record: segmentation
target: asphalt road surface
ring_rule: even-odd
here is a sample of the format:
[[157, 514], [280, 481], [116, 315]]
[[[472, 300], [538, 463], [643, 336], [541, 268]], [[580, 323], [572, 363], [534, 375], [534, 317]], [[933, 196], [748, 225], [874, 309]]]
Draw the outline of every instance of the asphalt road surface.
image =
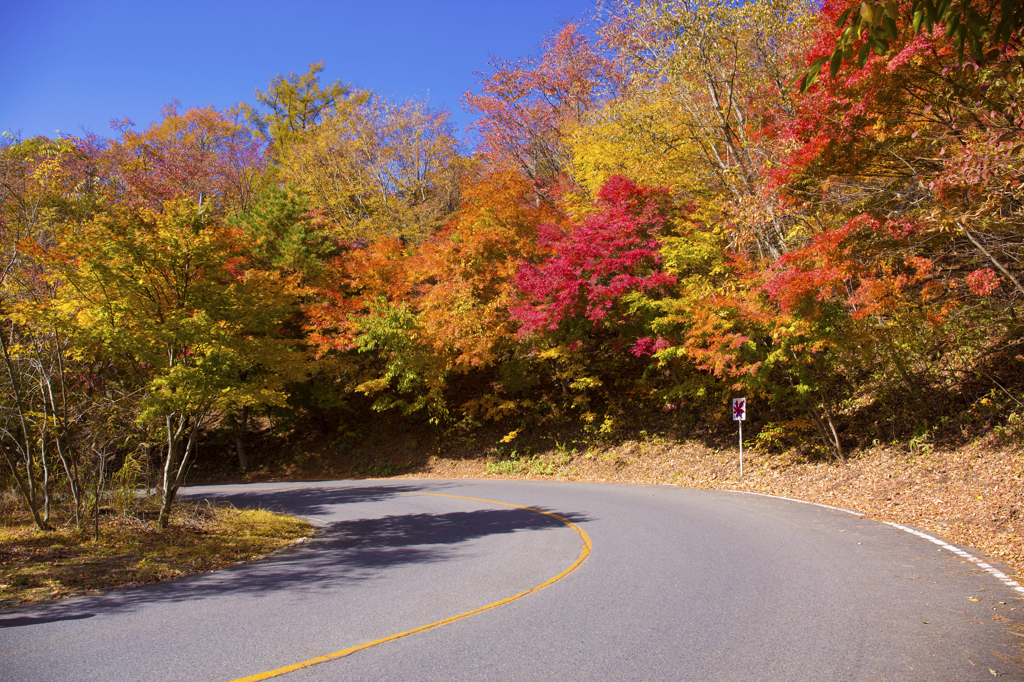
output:
[[297, 483], [190, 488], [186, 494], [278, 509], [304, 516], [320, 527], [316, 538], [264, 561], [167, 583], [0, 611], [0, 680], [5, 682], [179, 680], [388, 681], [725, 681], [932, 680], [936, 681], [1023, 680], [1024, 604], [1020, 594], [967, 559], [911, 533], [838, 510], [757, 495], [656, 487], [519, 481], [403, 480]]

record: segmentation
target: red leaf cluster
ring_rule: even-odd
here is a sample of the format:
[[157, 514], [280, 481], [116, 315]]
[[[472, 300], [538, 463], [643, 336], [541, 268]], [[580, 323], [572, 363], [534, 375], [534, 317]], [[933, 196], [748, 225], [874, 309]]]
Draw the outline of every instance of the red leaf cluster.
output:
[[675, 283], [675, 277], [661, 270], [660, 242], [657, 237], [666, 224], [668, 196], [665, 190], [640, 187], [627, 178], [617, 176], [608, 180], [599, 193], [595, 213], [573, 228], [565, 230], [550, 224], [541, 227], [539, 242], [551, 254], [539, 264], [524, 264], [517, 274], [516, 285], [523, 303], [511, 309], [512, 317], [521, 323], [520, 336], [556, 330], [570, 318], [586, 318], [596, 327], [615, 324], [624, 313], [619, 304], [626, 294], [636, 292], [650, 295], [665, 291]]

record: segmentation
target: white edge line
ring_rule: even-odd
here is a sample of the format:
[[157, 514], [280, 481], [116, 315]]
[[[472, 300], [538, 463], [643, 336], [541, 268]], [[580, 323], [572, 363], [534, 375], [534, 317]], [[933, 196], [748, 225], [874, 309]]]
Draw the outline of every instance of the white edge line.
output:
[[1024, 587], [1010, 578], [1006, 574], [970, 553], [931, 535], [920, 531], [891, 522], [883, 522], [885, 524], [922, 538], [931, 542], [973, 563], [1019, 594], [1024, 595]]
[[866, 515], [860, 512], [830, 505], [776, 495], [752, 491], [720, 489], [724, 492], [729, 492], [767, 497], [814, 506], [821, 507], [827, 509], [841, 511], [854, 516], [865, 517]]
[[[969, 552], [950, 544], [939, 538], [924, 532], [892, 522], [880, 521], [884, 524], [924, 539], [974, 564], [1020, 595], [1024, 596], [1024, 587], [1001, 571]], [[863, 518], [864, 514], [851, 510], [830, 505], [752, 491], [731, 490], [730, 492], [768, 497], [835, 510]]]

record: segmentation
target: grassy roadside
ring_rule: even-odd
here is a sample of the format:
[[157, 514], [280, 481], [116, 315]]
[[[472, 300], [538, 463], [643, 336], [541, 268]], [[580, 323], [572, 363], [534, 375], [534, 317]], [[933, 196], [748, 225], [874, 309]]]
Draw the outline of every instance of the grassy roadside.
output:
[[231, 507], [182, 501], [176, 508], [170, 527], [162, 532], [142, 514], [120, 514], [101, 519], [99, 542], [94, 541], [92, 533], [61, 529], [48, 533], [37, 530], [27, 517], [11, 519], [0, 528], [0, 607], [29, 602], [38, 602], [132, 585], [159, 582], [194, 573], [209, 571], [265, 556], [313, 533], [313, 526], [302, 520], [261, 510], [241, 510]]

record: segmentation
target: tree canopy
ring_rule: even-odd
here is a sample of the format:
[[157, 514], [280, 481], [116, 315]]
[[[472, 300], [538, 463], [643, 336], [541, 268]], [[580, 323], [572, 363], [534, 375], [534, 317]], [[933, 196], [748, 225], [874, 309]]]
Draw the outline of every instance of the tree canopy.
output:
[[148, 469], [162, 494], [162, 524], [204, 438], [234, 445], [241, 469], [251, 464], [246, 443], [257, 429], [342, 439], [375, 410], [448, 436], [497, 422], [510, 436], [558, 419], [606, 436], [629, 414], [685, 416], [704, 425], [725, 418], [730, 398], [742, 394], [764, 406], [750, 425], [770, 447], [788, 433], [816, 440], [816, 453], [839, 460], [872, 440], [927, 432], [998, 403], [1019, 410], [1024, 371], [1020, 312], [1024, 291], [1024, 62], [1020, 57], [1021, 6], [1005, 0], [867, 0], [859, 2], [642, 0], [605, 3], [591, 26], [567, 24], [520, 60], [494, 60], [463, 104], [476, 117], [474, 149], [459, 138], [445, 109], [321, 81], [324, 64], [281, 76], [232, 111], [167, 105], [160, 120], [138, 131], [124, 121], [113, 138], [3, 138], [0, 155], [0, 446], [11, 484], [41, 527], [49, 527], [54, 500], [69, 498], [77, 521], [114, 473]]

